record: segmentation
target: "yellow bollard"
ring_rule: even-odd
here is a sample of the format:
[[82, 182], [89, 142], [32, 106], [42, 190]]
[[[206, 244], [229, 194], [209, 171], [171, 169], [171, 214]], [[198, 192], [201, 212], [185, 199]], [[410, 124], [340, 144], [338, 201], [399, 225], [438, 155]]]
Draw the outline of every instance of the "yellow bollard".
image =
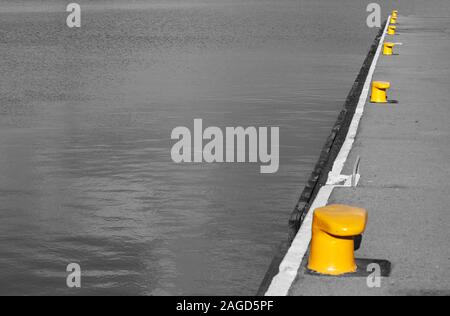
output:
[[392, 26], [392, 25], [388, 27], [388, 35], [395, 35], [396, 33], [397, 26], [396, 28], [396, 26]]
[[391, 86], [389, 82], [375, 81], [372, 84], [372, 88], [371, 103], [386, 103], [388, 102], [387, 95], [387, 91], [390, 87]]
[[391, 25], [396, 25], [397, 23], [397, 18], [391, 17], [390, 22]]
[[397, 18], [398, 16], [398, 10], [393, 10], [391, 15], [392, 17]]
[[395, 44], [390, 42], [386, 42], [385, 44], [384, 42], [383, 51], [383, 55], [389, 56], [393, 55], [393, 49], [395, 45]]
[[349, 273], [353, 273], [357, 271], [357, 267], [354, 254], [354, 237], [363, 233], [367, 223], [368, 215], [367, 210], [344, 205], [330, 205], [325, 207], [316, 209], [314, 213], [311, 248], [308, 266], [309, 270], [325, 275], [341, 275]]

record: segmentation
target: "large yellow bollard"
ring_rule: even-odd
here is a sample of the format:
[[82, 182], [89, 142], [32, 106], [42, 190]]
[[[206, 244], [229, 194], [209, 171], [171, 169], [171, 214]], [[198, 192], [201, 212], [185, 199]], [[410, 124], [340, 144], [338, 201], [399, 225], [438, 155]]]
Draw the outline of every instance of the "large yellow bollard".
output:
[[366, 210], [359, 208], [343, 205], [330, 205], [325, 207], [316, 209], [314, 213], [311, 247], [308, 268], [311, 271], [325, 275], [332, 275], [336, 276], [356, 272], [357, 270], [354, 253], [354, 237], [363, 233], [367, 224], [368, 214]]
[[393, 55], [393, 49], [395, 45], [395, 44], [390, 42], [386, 42], [385, 44], [384, 42], [383, 49], [383, 55], [389, 56]]
[[388, 28], [388, 35], [395, 35], [396, 33], [396, 31], [397, 27], [392, 25], [391, 24]]
[[374, 103], [386, 103], [388, 102], [387, 95], [387, 91], [390, 87], [391, 86], [389, 82], [378, 81], [374, 81], [372, 84], [372, 89], [371, 102]]

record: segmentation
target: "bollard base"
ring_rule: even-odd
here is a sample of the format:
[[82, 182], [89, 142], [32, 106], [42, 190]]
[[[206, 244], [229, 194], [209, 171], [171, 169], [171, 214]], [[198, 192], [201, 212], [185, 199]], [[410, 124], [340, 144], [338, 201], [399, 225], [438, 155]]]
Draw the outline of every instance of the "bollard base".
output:
[[390, 277], [392, 268], [392, 265], [390, 261], [381, 259], [355, 259], [357, 266], [357, 271], [353, 273], [349, 273], [340, 275], [326, 275], [315, 272], [310, 270], [306, 268], [305, 274], [313, 276], [332, 278], [343, 278], [368, 277], [374, 274], [375, 271], [371, 265], [377, 265], [379, 268], [380, 277]]

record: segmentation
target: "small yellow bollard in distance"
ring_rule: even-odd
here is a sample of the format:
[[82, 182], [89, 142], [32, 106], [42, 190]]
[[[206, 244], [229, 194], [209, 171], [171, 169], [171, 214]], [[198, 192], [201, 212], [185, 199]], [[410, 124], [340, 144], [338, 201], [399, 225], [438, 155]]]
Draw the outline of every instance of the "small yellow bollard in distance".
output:
[[391, 86], [392, 85], [388, 82], [380, 81], [374, 81], [372, 84], [372, 88], [371, 103], [386, 103], [388, 102], [387, 95], [387, 91]]
[[396, 25], [397, 23], [397, 18], [391, 17], [390, 22], [391, 25]]
[[354, 237], [363, 233], [367, 224], [368, 214], [365, 209], [342, 205], [330, 205], [325, 207], [316, 209], [314, 213], [311, 247], [308, 268], [311, 271], [325, 275], [331, 275], [336, 276], [356, 272], [357, 270], [354, 253]]
[[396, 33], [396, 31], [397, 27], [392, 25], [391, 24], [388, 28], [388, 35], [395, 35]]
[[398, 18], [398, 10], [393, 10], [391, 16], [395, 18]]
[[383, 55], [389, 56], [393, 55], [393, 49], [395, 45], [395, 44], [390, 42], [386, 42], [385, 44], [384, 42], [383, 49]]

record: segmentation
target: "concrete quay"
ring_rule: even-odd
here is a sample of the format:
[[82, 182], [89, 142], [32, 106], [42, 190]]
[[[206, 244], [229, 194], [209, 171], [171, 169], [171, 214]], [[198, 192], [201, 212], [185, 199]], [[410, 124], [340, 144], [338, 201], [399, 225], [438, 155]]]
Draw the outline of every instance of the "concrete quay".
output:
[[308, 253], [304, 257], [296, 278], [290, 287], [288, 294], [293, 296], [314, 295], [450, 295], [450, 95], [450, 20], [446, 18], [405, 17], [400, 15], [398, 19], [397, 35], [386, 35], [385, 42], [402, 43], [394, 47], [395, 54], [391, 56], [380, 55], [372, 80], [388, 81], [392, 84], [387, 96], [394, 102], [386, 104], [370, 104], [370, 95], [366, 102], [356, 137], [341, 174], [351, 174], [355, 160], [361, 156], [361, 180], [356, 188], [334, 187], [327, 204], [345, 204], [368, 209], [369, 217], [361, 248], [355, 253], [357, 258], [369, 258], [386, 259], [392, 262], [392, 271], [390, 277], [381, 279], [381, 287], [370, 288], [365, 277], [333, 277], [313, 276], [305, 273]]

